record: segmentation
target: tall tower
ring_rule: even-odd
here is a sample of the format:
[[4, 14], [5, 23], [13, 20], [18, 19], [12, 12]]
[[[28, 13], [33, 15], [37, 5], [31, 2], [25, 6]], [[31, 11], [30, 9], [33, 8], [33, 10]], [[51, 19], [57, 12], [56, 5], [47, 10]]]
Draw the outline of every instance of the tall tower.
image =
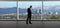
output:
[[48, 16], [48, 10], [46, 8], [46, 13]]
[[41, 14], [41, 9], [39, 9], [39, 14]]
[[56, 12], [56, 15], [58, 15], [58, 12]]

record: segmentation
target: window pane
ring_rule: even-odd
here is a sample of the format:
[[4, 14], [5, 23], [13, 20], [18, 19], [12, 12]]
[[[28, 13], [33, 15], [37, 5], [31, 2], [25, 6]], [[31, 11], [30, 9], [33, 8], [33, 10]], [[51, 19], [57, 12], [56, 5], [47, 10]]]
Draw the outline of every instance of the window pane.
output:
[[60, 0], [42, 0], [45, 1], [60, 1]]
[[0, 20], [15, 20], [16, 18], [16, 2], [14, 1], [0, 1]]
[[27, 11], [30, 5], [32, 5], [31, 11], [32, 13], [32, 18], [31, 16], [32, 20], [40, 20], [41, 18], [41, 8], [42, 2], [40, 1], [20, 1], [18, 2], [19, 14], [19, 19], [22, 20], [26, 20], [27, 18], [27, 13], [28, 15]]
[[44, 8], [43, 11], [44, 12], [43, 15], [43, 19], [46, 20], [60, 20], [60, 1], [44, 1], [43, 4], [44, 5], [43, 8]]
[[20, 1], [43, 1], [41, 0], [17, 0]]
[[0, 0], [1, 1], [18, 1], [16, 0]]

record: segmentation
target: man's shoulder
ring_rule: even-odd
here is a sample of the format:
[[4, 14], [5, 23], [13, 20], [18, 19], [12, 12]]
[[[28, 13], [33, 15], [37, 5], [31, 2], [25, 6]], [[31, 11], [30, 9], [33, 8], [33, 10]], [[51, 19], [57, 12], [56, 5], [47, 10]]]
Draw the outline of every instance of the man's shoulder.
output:
[[28, 9], [30, 9], [29, 7]]

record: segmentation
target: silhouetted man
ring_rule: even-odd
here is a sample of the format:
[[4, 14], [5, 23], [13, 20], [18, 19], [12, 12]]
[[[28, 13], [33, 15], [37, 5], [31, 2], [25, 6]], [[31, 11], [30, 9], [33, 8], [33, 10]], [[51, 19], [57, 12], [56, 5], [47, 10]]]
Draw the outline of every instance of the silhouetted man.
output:
[[27, 16], [26, 24], [29, 24], [27, 23], [32, 24], [31, 21], [31, 10], [32, 6], [30, 6], [27, 10], [28, 13]]

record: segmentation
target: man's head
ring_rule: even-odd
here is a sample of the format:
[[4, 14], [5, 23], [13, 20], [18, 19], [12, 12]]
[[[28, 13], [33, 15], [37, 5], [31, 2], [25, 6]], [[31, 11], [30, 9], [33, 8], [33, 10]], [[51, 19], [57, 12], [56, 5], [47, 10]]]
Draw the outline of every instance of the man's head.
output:
[[30, 8], [32, 8], [32, 5], [30, 5]]

